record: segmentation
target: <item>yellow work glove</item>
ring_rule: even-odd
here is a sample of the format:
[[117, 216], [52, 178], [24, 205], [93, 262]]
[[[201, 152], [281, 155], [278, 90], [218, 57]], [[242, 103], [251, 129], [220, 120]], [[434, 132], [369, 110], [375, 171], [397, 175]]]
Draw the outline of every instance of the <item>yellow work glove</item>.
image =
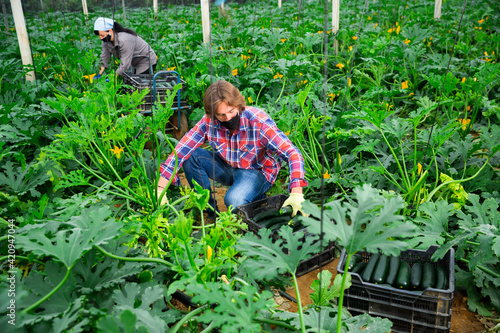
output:
[[306, 201], [305, 200], [304, 197], [302, 193], [291, 193], [288, 199], [283, 203], [282, 207], [289, 206], [291, 206], [292, 210], [291, 218], [292, 217], [294, 217], [297, 213], [299, 210], [304, 216], [308, 216], [308, 214], [304, 214], [302, 210], [302, 202]]
[[[160, 205], [162, 206], [169, 203], [168, 200], [166, 193], [165, 193], [161, 199]], [[158, 198], [160, 198], [162, 193], [164, 189], [163, 187], [157, 187], [157, 194]]]

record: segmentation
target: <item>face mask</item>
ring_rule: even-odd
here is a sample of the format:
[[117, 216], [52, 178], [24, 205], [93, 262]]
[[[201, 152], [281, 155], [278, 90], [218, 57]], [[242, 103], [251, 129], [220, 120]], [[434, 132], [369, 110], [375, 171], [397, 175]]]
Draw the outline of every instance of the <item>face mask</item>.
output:
[[104, 43], [107, 43], [111, 41], [111, 36], [109, 33], [105, 38], [101, 39]]
[[229, 130], [234, 130], [238, 128], [239, 128], [240, 120], [239, 114], [233, 117], [233, 118], [226, 122], [220, 121], [220, 124], [225, 127]]

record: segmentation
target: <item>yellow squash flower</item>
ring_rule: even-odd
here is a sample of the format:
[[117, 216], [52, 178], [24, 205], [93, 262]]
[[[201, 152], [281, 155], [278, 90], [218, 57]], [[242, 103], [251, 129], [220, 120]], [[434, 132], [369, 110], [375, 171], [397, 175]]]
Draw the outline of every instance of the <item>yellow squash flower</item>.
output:
[[406, 39], [405, 38], [404, 43], [408, 45], [411, 41], [412, 40]]
[[238, 69], [234, 69], [233, 71], [232, 69], [232, 75], [235, 76], [238, 74]]
[[254, 102], [251, 97], [249, 97], [247, 98], [249, 103], [252, 104]]
[[115, 149], [110, 149], [118, 159], [121, 157], [121, 153], [125, 150], [123, 148], [119, 148], [119, 147], [115, 145], [114, 148]]
[[324, 175], [323, 173], [323, 178], [326, 179], [331, 178], [331, 176], [328, 172], [327, 170]]
[[357, 36], [353, 36], [352, 38], [353, 40], [357, 40], [359, 38]]
[[407, 89], [408, 87], [408, 81], [403, 81], [402, 84], [402, 89]]
[[419, 162], [417, 165], [417, 174], [420, 175], [422, 174], [422, 166]]
[[335, 66], [338, 67], [339, 69], [343, 69], [345, 66], [341, 63], [339, 63]]
[[471, 120], [472, 119], [460, 119], [462, 118], [458, 119], [459, 122], [462, 126], [462, 130], [466, 130], [466, 129], [469, 124]]
[[350, 87], [352, 82], [351, 78], [347, 78], [348, 86], [349, 87]]

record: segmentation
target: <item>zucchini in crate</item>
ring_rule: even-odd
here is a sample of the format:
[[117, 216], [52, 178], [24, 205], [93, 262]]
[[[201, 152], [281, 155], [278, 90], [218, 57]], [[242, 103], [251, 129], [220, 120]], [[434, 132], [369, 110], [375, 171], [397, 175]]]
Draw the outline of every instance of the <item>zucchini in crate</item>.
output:
[[435, 284], [435, 272], [433, 264], [431, 262], [427, 262], [423, 264], [422, 283], [421, 285], [422, 289], [432, 288]]
[[355, 265], [356, 266], [360, 261], [361, 263], [362, 259], [361, 255], [357, 254], [355, 254], [351, 256], [350, 261], [348, 266], [348, 270], [351, 271]]
[[434, 288], [439, 289], [444, 289], [446, 288], [447, 278], [445, 268], [440, 265], [439, 264], [436, 268], [436, 280]]
[[362, 274], [362, 273], [366, 267], [367, 263], [368, 262], [362, 261], [360, 262], [358, 262], [353, 268], [351, 273], [353, 273]]
[[261, 221], [267, 220], [273, 218], [275, 218], [281, 216], [280, 212], [278, 211], [264, 211], [255, 215], [252, 219], [255, 223], [259, 223]]
[[375, 284], [381, 284], [385, 282], [387, 271], [389, 267], [389, 260], [388, 256], [384, 255], [381, 255], [376, 266], [371, 279]]
[[411, 269], [408, 263], [404, 261], [401, 261], [398, 273], [398, 276], [396, 280], [396, 287], [402, 289], [406, 289], [409, 287], [410, 281], [410, 275]]
[[377, 253], [375, 254], [371, 254], [373, 255], [369, 258], [368, 263], [361, 276], [362, 280], [366, 282], [370, 282], [373, 274], [373, 272], [378, 261], [380, 256], [381, 255]]
[[410, 282], [412, 289], [418, 289], [420, 286], [422, 282], [422, 264], [419, 262], [415, 262], [417, 263], [414, 263], [411, 269], [411, 273]]
[[395, 285], [396, 280], [397, 278], [401, 260], [399, 256], [390, 256], [389, 259], [389, 266], [388, 271], [385, 282], [390, 285]]

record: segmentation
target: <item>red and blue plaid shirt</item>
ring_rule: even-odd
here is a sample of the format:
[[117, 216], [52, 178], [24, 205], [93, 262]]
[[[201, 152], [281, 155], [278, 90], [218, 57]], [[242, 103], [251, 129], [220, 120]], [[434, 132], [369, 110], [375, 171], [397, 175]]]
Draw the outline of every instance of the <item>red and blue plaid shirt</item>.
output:
[[[262, 172], [268, 182], [274, 183], [281, 167], [281, 161], [287, 161], [290, 169], [290, 179], [289, 188], [306, 186], [304, 163], [301, 153], [281, 130], [279, 130], [274, 121], [262, 110], [252, 107], [247, 107], [240, 115], [240, 127], [231, 135], [228, 129], [221, 125], [217, 119], [212, 120], [210, 116], [206, 115], [182, 138], [175, 148], [178, 156], [178, 170], [190, 156], [192, 152], [203, 144], [206, 140], [216, 153], [234, 168], [247, 169], [256, 169]], [[174, 173], [175, 163], [175, 157], [173, 152], [166, 161], [160, 167], [160, 172], [163, 177], [170, 179]], [[176, 174], [173, 182], [177, 185], [181, 184]]]

